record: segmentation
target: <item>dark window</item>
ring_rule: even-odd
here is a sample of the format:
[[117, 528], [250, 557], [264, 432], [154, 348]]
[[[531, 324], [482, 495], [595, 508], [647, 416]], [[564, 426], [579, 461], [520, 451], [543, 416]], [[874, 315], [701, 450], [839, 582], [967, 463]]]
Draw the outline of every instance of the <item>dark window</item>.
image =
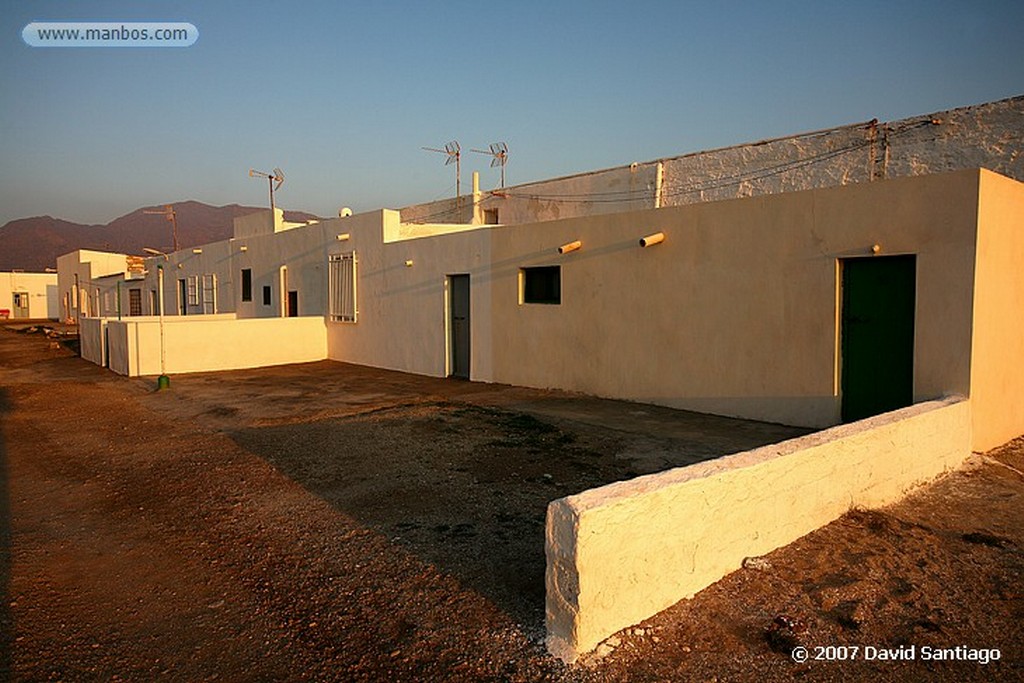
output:
[[493, 209], [484, 209], [483, 214], [484, 220], [484, 224], [499, 224], [498, 212], [497, 208]]
[[241, 269], [241, 300], [244, 302], [252, 302], [252, 282], [251, 269]]
[[265, 285], [262, 290], [263, 294], [263, 306], [271, 306], [271, 288], [269, 285]]
[[533, 267], [521, 269], [522, 294], [522, 302], [530, 304], [560, 304], [560, 266], [545, 266], [543, 267]]

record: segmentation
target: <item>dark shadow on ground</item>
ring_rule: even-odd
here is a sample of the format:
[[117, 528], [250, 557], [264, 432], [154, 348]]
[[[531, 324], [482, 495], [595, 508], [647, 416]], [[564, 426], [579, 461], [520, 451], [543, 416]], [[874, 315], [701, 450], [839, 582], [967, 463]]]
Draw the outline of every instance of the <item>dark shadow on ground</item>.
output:
[[309, 423], [251, 428], [229, 432], [235, 441], [341, 511], [378, 530], [484, 596], [528, 629], [541, 628], [544, 617], [544, 529], [547, 504], [552, 500], [601, 485], [802, 434], [808, 431], [765, 424], [765, 431], [745, 436], [741, 448], [715, 452], [707, 447], [708, 428], [723, 433], [742, 431], [743, 421], [694, 415], [701, 428], [700, 439], [641, 438], [612, 429], [505, 409], [448, 401], [431, 403], [391, 407], [356, 416], [325, 419]]

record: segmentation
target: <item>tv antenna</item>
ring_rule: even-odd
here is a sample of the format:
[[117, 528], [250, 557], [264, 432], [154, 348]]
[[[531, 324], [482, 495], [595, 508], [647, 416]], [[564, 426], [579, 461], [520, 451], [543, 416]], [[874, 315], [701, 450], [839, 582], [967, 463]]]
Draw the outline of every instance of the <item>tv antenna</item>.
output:
[[164, 206], [164, 210], [144, 210], [142, 213], [152, 215], [163, 215], [167, 221], [171, 222], [172, 228], [173, 251], [178, 251], [179, 247], [178, 240], [178, 236], [176, 220], [176, 213], [172, 205], [169, 204]]
[[501, 187], [505, 188], [505, 168], [508, 156], [508, 145], [504, 142], [497, 142], [489, 145], [489, 151], [471, 149], [472, 152], [483, 154], [487, 154], [493, 157], [489, 167], [500, 166], [501, 172]]
[[424, 150], [446, 154], [447, 158], [445, 162], [445, 166], [455, 163], [456, 167], [456, 198], [458, 203], [461, 193], [460, 189], [461, 175], [460, 158], [461, 160], [461, 149], [458, 141], [452, 141], [444, 145], [443, 149], [427, 147], [423, 147]]
[[272, 213], [275, 209], [274, 198], [274, 192], [282, 186], [285, 178], [283, 172], [280, 168], [275, 168], [272, 173], [263, 172], [252, 169], [249, 170], [249, 176], [267, 178], [268, 180], [270, 199], [270, 206]]

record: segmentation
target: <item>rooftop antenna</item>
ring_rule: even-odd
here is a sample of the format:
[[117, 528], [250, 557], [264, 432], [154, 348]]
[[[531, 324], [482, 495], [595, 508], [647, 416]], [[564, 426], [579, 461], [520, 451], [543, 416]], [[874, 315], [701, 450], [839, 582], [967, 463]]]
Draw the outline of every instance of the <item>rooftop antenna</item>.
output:
[[501, 187], [505, 188], [505, 166], [507, 162], [508, 154], [508, 145], [504, 142], [497, 142], [489, 145], [489, 151], [471, 149], [472, 152], [491, 155], [493, 158], [490, 164], [490, 167], [500, 166], [501, 172]]
[[171, 203], [164, 206], [163, 210], [144, 210], [143, 213], [153, 215], [163, 215], [172, 225], [172, 229], [173, 251], [178, 251], [179, 247], [176, 219], [176, 213]]
[[427, 147], [423, 147], [424, 150], [446, 154], [447, 158], [445, 162], [445, 166], [455, 163], [456, 167], [456, 195], [457, 205], [461, 197], [460, 185], [461, 179], [461, 169], [460, 165], [461, 151], [460, 144], [456, 141], [452, 141], [444, 145], [443, 149]]
[[270, 207], [272, 214], [275, 208], [274, 199], [274, 192], [282, 186], [285, 178], [283, 172], [280, 168], [275, 168], [272, 173], [263, 172], [252, 169], [249, 170], [249, 177], [262, 177], [268, 179], [270, 199]]

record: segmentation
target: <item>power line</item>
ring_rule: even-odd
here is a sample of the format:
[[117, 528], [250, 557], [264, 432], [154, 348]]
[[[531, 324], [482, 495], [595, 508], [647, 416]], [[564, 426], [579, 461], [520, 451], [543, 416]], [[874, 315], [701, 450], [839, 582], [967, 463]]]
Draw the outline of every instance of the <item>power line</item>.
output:
[[[733, 174], [710, 179], [694, 185], [679, 187], [662, 192], [662, 196], [676, 196], [724, 188], [751, 181], [760, 180], [818, 163], [877, 144], [878, 140], [860, 139], [848, 145], [807, 157], [790, 160], [774, 166], [739, 171]], [[510, 191], [490, 191], [491, 195], [516, 199], [527, 199], [568, 203], [622, 203], [653, 196], [653, 189], [646, 188], [642, 190], [624, 190], [605, 192], [551, 194]], [[848, 128], [839, 128], [796, 136], [792, 136], [727, 148], [721, 150], [753, 147], [773, 142], [823, 135]], [[908, 131], [934, 123], [930, 119], [906, 125], [898, 129], [890, 129], [886, 138], [890, 139]], [[649, 163], [657, 163], [707, 154], [720, 150], [713, 150]]]
[[[883, 142], [887, 144], [893, 139], [910, 131], [935, 124], [930, 117], [895, 128], [889, 127], [882, 139], [862, 138], [843, 146], [807, 157], [794, 159], [771, 166], [737, 171], [732, 174], [662, 190], [662, 197], [675, 197], [721, 189], [777, 176], [830, 160]], [[482, 201], [486, 202], [493, 199], [519, 199], [578, 204], [624, 203], [653, 197], [656, 191], [652, 188], [582, 193], [530, 193], [513, 190], [492, 190], [487, 192]], [[807, 133], [673, 157], [647, 164], [663, 163], [728, 150], [755, 147], [776, 142], [819, 137], [866, 126], [878, 126], [877, 121]], [[414, 218], [411, 222], [424, 223], [440, 218], [457, 215], [462, 207], [454, 206]], [[935, 137], [922, 142], [933, 141], [941, 138]]]

